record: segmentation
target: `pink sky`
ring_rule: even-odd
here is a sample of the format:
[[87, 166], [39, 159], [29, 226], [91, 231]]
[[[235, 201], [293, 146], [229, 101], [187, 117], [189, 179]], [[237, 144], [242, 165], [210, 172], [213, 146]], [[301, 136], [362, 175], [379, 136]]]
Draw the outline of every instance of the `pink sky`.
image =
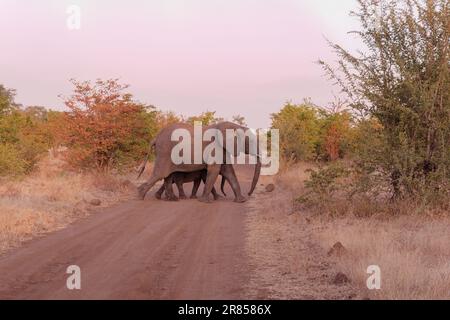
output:
[[[345, 33], [356, 26], [354, 20], [348, 16], [348, 11], [356, 6], [356, 0], [167, 0], [163, 1], [51, 0], [30, 1], [22, 0], [1, 0], [0, 5], [2, 37], [0, 43], [0, 83], [17, 91], [17, 101], [25, 105], [41, 105], [57, 109], [64, 108], [57, 94], [70, 94], [69, 78], [81, 80], [116, 77], [131, 85], [130, 90], [138, 100], [186, 115], [197, 114], [206, 110], [216, 110], [218, 115], [228, 118], [235, 114], [244, 115], [251, 127], [267, 127], [270, 123], [270, 113], [275, 112], [288, 100], [299, 102], [305, 97], [311, 97], [314, 102], [324, 105], [331, 101], [333, 90], [319, 66], [314, 63], [318, 58], [334, 60], [323, 36], [352, 47], [354, 39]], [[66, 9], [71, 3], [81, 7], [81, 30], [69, 30], [66, 25], [67, 16]]]

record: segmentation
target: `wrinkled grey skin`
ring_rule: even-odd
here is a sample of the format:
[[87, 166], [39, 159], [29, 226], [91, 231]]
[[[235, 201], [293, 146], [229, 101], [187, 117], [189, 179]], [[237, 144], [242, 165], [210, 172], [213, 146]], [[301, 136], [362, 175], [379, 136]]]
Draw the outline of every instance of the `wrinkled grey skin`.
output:
[[[206, 170], [191, 172], [174, 172], [168, 177], [164, 179], [164, 184], [160, 188], [155, 194], [155, 197], [160, 200], [166, 188], [166, 184], [171, 184], [175, 183], [178, 189], [179, 197], [181, 199], [188, 199], [184, 191], [183, 184], [186, 183], [194, 182], [194, 184], [190, 198], [195, 200], [197, 197], [197, 192], [201, 182], [206, 182], [207, 172]], [[178, 201], [178, 199], [169, 189], [169, 192], [166, 192], [166, 199], [170, 201]], [[212, 193], [215, 200], [220, 199], [220, 196], [216, 191], [214, 187], [212, 189]]]
[[[210, 202], [209, 196], [216, 180], [220, 172], [223, 171], [223, 176], [230, 184], [235, 194], [235, 202], [245, 202], [246, 198], [242, 196], [240, 186], [233, 168], [231, 164], [209, 164], [204, 163], [200, 164], [174, 164], [171, 159], [171, 155], [172, 149], [180, 142], [176, 141], [171, 141], [172, 132], [177, 129], [185, 129], [189, 131], [192, 137], [194, 137], [194, 126], [189, 124], [181, 123], [177, 123], [164, 128], [150, 144], [150, 149], [154, 146], [156, 154], [152, 175], [149, 180], [138, 188], [139, 196], [143, 200], [148, 191], [152, 188], [157, 181], [167, 178], [174, 172], [192, 172], [207, 169], [207, 174], [205, 186], [202, 196], [197, 199], [203, 202]], [[227, 136], [226, 129], [238, 130], [236, 129], [248, 130], [244, 127], [230, 122], [222, 122], [220, 123], [202, 127], [203, 132], [211, 128], [220, 130], [223, 136], [224, 142], [227, 141]], [[255, 188], [259, 178], [261, 167], [261, 163], [258, 156], [251, 188], [248, 194], [251, 195]], [[250, 149], [248, 141], [245, 142], [245, 153], [250, 155]], [[236, 155], [236, 150], [226, 150], [226, 146], [222, 145], [224, 152], [224, 156], [228, 152], [232, 152]], [[202, 147], [202, 152], [211, 142], [204, 141]], [[171, 184], [167, 184], [165, 189], [173, 192]], [[141, 174], [144, 170], [148, 155], [140, 171]], [[235, 146], [237, 146], [237, 137], [232, 137], [235, 141]], [[192, 150], [194, 150], [194, 142], [192, 138]]]

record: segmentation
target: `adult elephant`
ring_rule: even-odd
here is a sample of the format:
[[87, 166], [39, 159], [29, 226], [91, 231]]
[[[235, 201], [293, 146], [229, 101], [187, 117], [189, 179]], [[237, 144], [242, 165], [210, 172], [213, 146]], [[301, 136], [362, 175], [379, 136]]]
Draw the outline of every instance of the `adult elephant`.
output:
[[[209, 202], [209, 196], [217, 178], [220, 173], [228, 180], [235, 194], [235, 202], [245, 202], [246, 198], [242, 196], [241, 189], [233, 168], [232, 164], [225, 163], [225, 159], [231, 155], [237, 156], [242, 152], [256, 156], [256, 162], [255, 169], [250, 191], [248, 195], [252, 194], [258, 181], [261, 169], [261, 162], [257, 152], [257, 148], [252, 148], [251, 141], [257, 141], [257, 137], [245, 127], [229, 122], [222, 122], [202, 127], [201, 137], [201, 141], [195, 141], [199, 145], [195, 145], [194, 138], [199, 132], [194, 133], [194, 126], [189, 124], [181, 123], [173, 124], [161, 130], [155, 139], [151, 142], [149, 153], [152, 147], [155, 147], [156, 157], [152, 174], [149, 180], [138, 188], [139, 196], [142, 200], [148, 191], [153, 187], [156, 182], [165, 178], [175, 172], [190, 172], [207, 169], [207, 176], [203, 194], [197, 200], [204, 202]], [[174, 163], [172, 156], [172, 151], [176, 146], [180, 144], [180, 141], [172, 141], [172, 136], [176, 130], [180, 131], [188, 132], [191, 138], [190, 145], [191, 154], [189, 163]], [[220, 163], [214, 162], [205, 162], [203, 155], [205, 149], [211, 147], [212, 143], [223, 151], [223, 159]], [[204, 133], [216, 132], [210, 141], [203, 141]], [[196, 151], [201, 151], [200, 162], [195, 155]], [[238, 144], [243, 140], [241, 151]], [[140, 174], [144, 170], [146, 161], [141, 169]], [[227, 150], [233, 145], [234, 150]], [[233, 144], [226, 143], [233, 140]], [[247, 133], [247, 138], [242, 134]], [[229, 134], [233, 136], [226, 136]]]

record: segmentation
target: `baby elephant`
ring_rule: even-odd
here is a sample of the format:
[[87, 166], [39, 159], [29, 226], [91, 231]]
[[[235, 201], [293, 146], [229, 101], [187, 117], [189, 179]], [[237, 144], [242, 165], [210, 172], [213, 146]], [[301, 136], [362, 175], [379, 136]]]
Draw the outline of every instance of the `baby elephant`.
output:
[[[190, 199], [194, 199], [197, 197], [196, 195], [201, 182], [206, 183], [207, 171], [206, 169], [198, 171], [190, 172], [175, 172], [171, 174], [171, 175], [164, 179], [164, 183], [156, 193], [155, 196], [157, 199], [161, 199], [163, 192], [166, 191], [167, 200], [173, 201], [177, 201], [178, 199], [173, 192], [171, 186], [174, 182], [179, 190], [179, 199], [185, 199], [187, 198], [183, 188], [184, 183], [194, 182], [194, 184], [191, 195]], [[220, 197], [213, 186], [212, 193], [215, 200], [218, 200]]]

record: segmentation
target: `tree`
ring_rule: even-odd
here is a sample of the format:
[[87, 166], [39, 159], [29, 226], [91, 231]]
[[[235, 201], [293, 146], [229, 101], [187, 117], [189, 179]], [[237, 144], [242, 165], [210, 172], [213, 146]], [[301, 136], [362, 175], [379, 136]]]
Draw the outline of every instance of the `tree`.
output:
[[68, 161], [76, 167], [87, 168], [93, 168], [107, 171], [113, 168], [119, 168], [129, 165], [142, 157], [148, 147], [148, 141], [157, 132], [155, 107], [145, 105], [134, 100], [132, 95], [125, 91], [129, 86], [121, 84], [115, 79], [108, 80], [98, 80], [93, 84], [89, 81], [80, 82], [75, 80], [70, 80], [74, 86], [74, 95], [64, 99], [65, 105], [71, 110], [65, 113], [64, 124], [61, 134], [63, 143], [68, 147]]
[[327, 158], [323, 160], [334, 161], [343, 157], [348, 150], [350, 146], [354, 129], [352, 125], [353, 118], [351, 114], [345, 111], [339, 112], [323, 112], [321, 119], [321, 136], [320, 141], [321, 147], [320, 154]]
[[449, 185], [450, 165], [450, 108], [449, 39], [450, 35], [449, 18], [450, 13], [448, 0], [416, 0], [386, 1], [359, 0], [359, 10], [351, 13], [360, 20], [361, 30], [353, 32], [363, 41], [365, 48], [354, 54], [336, 44], [330, 43], [339, 58], [337, 69], [319, 60], [325, 70], [348, 97], [352, 109], [360, 115], [362, 121], [371, 117], [375, 118], [381, 125], [384, 144], [382, 149], [372, 150], [374, 159], [378, 159], [376, 166], [372, 166], [373, 170], [386, 176], [389, 180], [395, 195], [416, 193], [422, 186], [442, 189]]
[[316, 156], [316, 150], [320, 143], [320, 115], [319, 108], [306, 100], [303, 104], [295, 105], [288, 102], [279, 112], [271, 115], [272, 121], [272, 128], [280, 130], [280, 153], [285, 159], [302, 160], [313, 160]]
[[301, 161], [315, 160], [328, 161], [334, 161], [343, 157], [349, 151], [353, 133], [353, 117], [349, 112], [336, 109], [330, 111], [315, 105], [310, 100], [306, 100], [301, 104], [297, 105], [288, 103], [277, 113], [271, 115], [272, 119], [272, 127], [280, 130], [280, 151], [283, 157], [288, 160]]
[[239, 115], [234, 115], [232, 118], [232, 122], [233, 122], [242, 126], [245, 126], [246, 128], [247, 125], [245, 117], [242, 116], [238, 114]]
[[16, 90], [10, 89], [5, 88], [1, 83], [0, 85], [0, 116], [8, 114], [18, 109], [20, 105], [16, 103], [15, 104], [14, 98], [16, 94]]
[[27, 106], [23, 111], [25, 115], [30, 117], [31, 118], [36, 119], [42, 121], [46, 121], [48, 117], [48, 109], [42, 106]]
[[179, 123], [183, 121], [183, 119], [172, 111], [167, 112], [157, 111], [156, 116], [156, 120], [158, 128], [158, 131], [167, 126], [175, 123]]
[[0, 143], [18, 143], [18, 133], [20, 129], [22, 119], [19, 113], [19, 107], [20, 105], [15, 102], [15, 98], [16, 92], [14, 89], [8, 89], [0, 84]]
[[216, 112], [214, 111], [207, 111], [202, 113], [198, 116], [192, 116], [187, 119], [187, 122], [192, 124], [196, 121], [198, 121], [202, 122], [202, 125], [206, 126], [212, 124], [222, 121], [223, 121], [223, 118], [217, 117], [216, 116]]
[[[48, 145], [42, 125], [45, 120], [38, 117], [37, 114], [30, 109], [20, 109], [21, 105], [15, 102], [15, 90], [7, 89], [0, 85], [0, 175], [5, 176], [11, 176], [23, 174], [31, 171], [39, 159], [41, 155], [47, 151]], [[44, 111], [41, 107], [40, 111]]]

